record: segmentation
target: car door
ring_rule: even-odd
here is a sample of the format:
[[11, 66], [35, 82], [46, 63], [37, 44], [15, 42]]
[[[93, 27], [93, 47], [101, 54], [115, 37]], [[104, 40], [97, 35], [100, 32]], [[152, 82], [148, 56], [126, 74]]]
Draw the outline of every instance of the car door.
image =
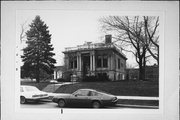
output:
[[73, 98], [71, 100], [73, 104], [79, 106], [80, 107], [86, 105], [88, 105], [90, 102], [89, 95], [88, 97], [89, 91], [87, 90], [78, 90], [74, 95], [73, 93]]

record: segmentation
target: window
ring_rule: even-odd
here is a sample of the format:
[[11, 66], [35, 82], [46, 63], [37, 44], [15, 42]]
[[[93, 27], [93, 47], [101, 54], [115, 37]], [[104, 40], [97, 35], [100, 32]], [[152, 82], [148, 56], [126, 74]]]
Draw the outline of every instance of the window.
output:
[[27, 92], [34, 91], [39, 91], [39, 89], [35, 87], [25, 87], [25, 91], [29, 91]]
[[122, 69], [124, 66], [122, 62], [121, 65]]
[[118, 69], [120, 69], [120, 59], [118, 59]]
[[70, 58], [69, 59], [69, 67], [70, 69], [74, 69], [77, 68], [77, 57], [72, 57]]
[[93, 91], [90, 91], [89, 97], [90, 96], [100, 96], [102, 95], [98, 93]]
[[74, 62], [74, 68], [77, 68], [77, 59], [75, 59]]
[[24, 92], [23, 88], [21, 86], [20, 88], [20, 92]]
[[79, 90], [73, 95], [82, 96], [88, 96], [89, 92], [90, 91], [84, 90]]
[[98, 56], [97, 61], [97, 67], [100, 67], [98, 68], [102, 67], [107, 68], [108, 66], [108, 57], [106, 56]]
[[100, 55], [99, 57], [98, 55], [97, 62], [97, 67], [102, 67], [101, 64], [102, 64], [101, 59]]
[[106, 68], [108, 67], [108, 58], [109, 57], [105, 56], [103, 58], [103, 67]]
[[73, 61], [70, 61], [70, 68], [73, 69]]

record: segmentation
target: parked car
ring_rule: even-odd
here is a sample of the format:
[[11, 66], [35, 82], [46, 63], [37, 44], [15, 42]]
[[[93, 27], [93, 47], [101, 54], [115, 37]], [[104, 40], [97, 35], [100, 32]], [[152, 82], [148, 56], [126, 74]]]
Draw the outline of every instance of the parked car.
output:
[[56, 103], [57, 103], [59, 107], [64, 107], [68, 105], [79, 106], [79, 107], [84, 106], [90, 106], [94, 108], [99, 108], [105, 106], [114, 105], [116, 104], [118, 100], [116, 96], [103, 92], [98, 91], [93, 89], [80, 89], [71, 94], [63, 94], [56, 96], [51, 100]]
[[31, 100], [35, 101], [39, 101], [40, 99], [44, 99], [49, 98], [48, 94], [46, 92], [40, 91], [37, 87], [24, 85], [21, 85], [20, 88], [20, 102], [21, 104], [25, 104], [27, 101]]
[[51, 80], [48, 82], [53, 83], [57, 83], [59, 82], [55, 80]]

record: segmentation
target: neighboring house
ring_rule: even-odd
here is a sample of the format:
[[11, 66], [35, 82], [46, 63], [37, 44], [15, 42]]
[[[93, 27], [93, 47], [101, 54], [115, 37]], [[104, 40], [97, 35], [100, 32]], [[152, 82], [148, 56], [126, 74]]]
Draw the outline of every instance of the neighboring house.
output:
[[126, 69], [126, 79], [129, 80], [138, 80], [139, 78], [139, 69], [135, 68], [130, 68]]
[[54, 69], [54, 79], [58, 79], [63, 78], [64, 66], [56, 66]]
[[154, 66], [146, 66], [145, 71], [145, 76], [146, 80], [151, 80], [158, 81], [159, 79], [159, 67], [156, 65], [152, 65]]
[[[156, 65], [152, 65], [154, 66], [146, 66], [145, 69], [145, 80], [154, 81], [158, 81], [159, 77], [159, 67]], [[137, 68], [128, 68], [130, 69], [126, 69], [126, 78], [129, 80], [139, 80], [139, 69]]]
[[120, 80], [124, 80], [125, 78], [126, 61], [127, 59], [125, 55], [124, 55], [119, 47], [113, 43], [112, 42], [112, 36], [110, 35], [106, 35], [105, 38], [105, 43], [96, 43], [86, 42], [86, 43], [82, 45], [78, 45], [77, 47], [72, 47], [66, 48], [64, 52], [63, 52], [65, 55], [65, 62], [66, 76], [70, 78], [75, 75], [77, 79], [80, 80], [81, 80], [88, 76], [95, 76], [99, 77], [102, 76], [106, 76], [113, 81]]

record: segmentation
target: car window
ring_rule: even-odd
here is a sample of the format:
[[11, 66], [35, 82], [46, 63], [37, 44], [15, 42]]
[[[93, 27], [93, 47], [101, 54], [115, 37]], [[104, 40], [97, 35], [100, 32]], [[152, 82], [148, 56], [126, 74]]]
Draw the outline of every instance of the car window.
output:
[[90, 90], [90, 94], [88, 95], [93, 96], [100, 96], [102, 95], [97, 92], [91, 91]]
[[88, 96], [89, 92], [90, 91], [84, 90], [78, 90], [75, 94], [75, 95], [80, 96]]
[[32, 91], [38, 91], [40, 90], [35, 87], [25, 87], [25, 90], [29, 92]]
[[20, 92], [24, 92], [23, 87], [20, 87]]

